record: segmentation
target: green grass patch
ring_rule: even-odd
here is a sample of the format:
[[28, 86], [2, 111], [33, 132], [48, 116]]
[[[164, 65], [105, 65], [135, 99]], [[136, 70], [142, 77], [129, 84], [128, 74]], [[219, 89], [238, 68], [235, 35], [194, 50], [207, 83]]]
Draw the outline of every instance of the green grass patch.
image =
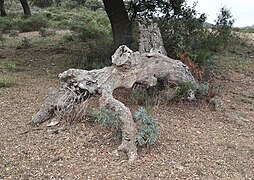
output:
[[15, 72], [17, 68], [17, 66], [16, 62], [8, 61], [6, 62], [1, 62], [0, 65], [0, 69], [2, 72], [7, 71]]
[[250, 156], [254, 157], [254, 148], [250, 148], [249, 151]]
[[6, 78], [0, 78], [0, 88], [4, 88], [11, 87], [17, 85], [16, 80], [13, 78], [10, 77]]
[[253, 100], [251, 98], [245, 97], [241, 97], [241, 101], [244, 103], [249, 104], [253, 104]]

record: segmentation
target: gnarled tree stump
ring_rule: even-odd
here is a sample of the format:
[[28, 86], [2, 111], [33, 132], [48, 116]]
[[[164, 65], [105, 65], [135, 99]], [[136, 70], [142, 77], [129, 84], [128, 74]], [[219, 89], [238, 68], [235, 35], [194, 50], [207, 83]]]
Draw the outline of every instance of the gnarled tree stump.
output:
[[[92, 96], [100, 95], [100, 105], [101, 107], [105, 106], [113, 110], [117, 113], [122, 125], [121, 127], [122, 133], [122, 142], [118, 149], [126, 152], [130, 161], [134, 161], [137, 156], [137, 148], [135, 144], [137, 129], [136, 125], [133, 120], [130, 109], [113, 97], [113, 91], [118, 87], [131, 88], [136, 83], [142, 84], [148, 87], [156, 85], [157, 81], [171, 82], [176, 84], [180, 82], [191, 82], [197, 85], [195, 80], [186, 66], [182, 62], [170, 58], [162, 54], [162, 47], [159, 46], [159, 50], [155, 48], [150, 52], [134, 52], [126, 46], [122, 44], [112, 56], [112, 66], [93, 70], [90, 71], [78, 69], [70, 69], [60, 74], [59, 75], [61, 86], [59, 89], [49, 93], [40, 111], [35, 114], [32, 119], [32, 122], [39, 123], [51, 118], [58, 120], [55, 122], [60, 122], [63, 117], [59, 111], [69, 110], [70, 104], [75, 106], [88, 99]], [[159, 43], [156, 41], [156, 47]]]

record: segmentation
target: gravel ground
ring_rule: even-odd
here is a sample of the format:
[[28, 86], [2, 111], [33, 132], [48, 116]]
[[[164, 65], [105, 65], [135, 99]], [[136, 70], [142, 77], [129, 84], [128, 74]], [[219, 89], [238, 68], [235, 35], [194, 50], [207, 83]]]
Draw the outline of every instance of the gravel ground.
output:
[[[49, 130], [43, 125], [36, 127], [29, 125], [32, 116], [37, 110], [44, 98], [48, 88], [58, 86], [58, 80], [46, 74], [41, 74], [32, 70], [10, 72], [1, 70], [0, 75], [15, 77], [17, 85], [9, 88], [0, 88], [0, 179], [142, 179], [254, 179], [254, 59], [250, 57], [246, 60], [234, 57], [225, 59], [217, 56], [216, 61], [217, 65], [216, 76], [211, 82], [212, 86], [219, 88], [221, 97], [225, 103], [226, 113], [215, 111], [211, 103], [204, 101], [189, 103], [180, 101], [164, 102], [152, 108], [152, 113], [160, 128], [158, 140], [155, 145], [139, 148], [138, 152], [139, 156], [134, 164], [129, 164], [124, 153], [119, 157], [115, 156], [113, 152], [120, 144], [120, 140], [115, 140], [111, 130], [92, 122], [79, 123], [75, 125], [62, 127], [56, 131]], [[7, 59], [14, 60], [21, 58], [23, 63], [29, 59], [28, 49], [25, 55], [15, 56], [15, 49], [4, 48], [0, 61], [5, 63]], [[119, 99], [123, 99], [129, 106], [138, 106], [129, 99], [129, 95], [120, 91], [115, 93]], [[229, 62], [236, 63], [231, 69], [225, 71]], [[40, 62], [43, 62], [44, 50], [40, 55]]]

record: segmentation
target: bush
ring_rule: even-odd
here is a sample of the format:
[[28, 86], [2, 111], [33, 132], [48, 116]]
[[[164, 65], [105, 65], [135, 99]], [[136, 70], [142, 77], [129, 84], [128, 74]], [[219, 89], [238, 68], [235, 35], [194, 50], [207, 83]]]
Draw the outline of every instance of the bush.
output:
[[99, 10], [97, 9], [102, 9], [104, 7], [102, 1], [98, 0], [67, 0], [66, 2], [65, 0], [65, 5], [70, 8], [76, 8], [82, 6], [94, 11]]
[[119, 139], [123, 136], [122, 135], [120, 127], [120, 122], [116, 113], [104, 107], [105, 108], [102, 108], [98, 111], [93, 112], [93, 116], [96, 118], [96, 122], [98, 122], [98, 123], [111, 128], [114, 130], [114, 134], [117, 139]]
[[146, 108], [141, 107], [139, 111], [134, 113], [133, 116], [134, 122], [141, 121], [141, 125], [136, 136], [136, 141], [135, 141], [137, 145], [142, 146], [147, 145], [151, 145], [155, 143], [157, 139], [157, 134], [158, 136], [159, 129], [157, 125], [153, 119], [147, 112], [145, 109]]
[[32, 0], [32, 4], [40, 8], [44, 8], [49, 7], [53, 4], [53, 0]]
[[182, 98], [184, 99], [188, 99], [188, 97], [192, 96], [192, 92], [193, 93], [195, 94], [197, 91], [197, 86], [194, 84], [190, 82], [182, 82], [178, 84], [180, 85], [179, 86], [177, 90], [177, 96]]
[[0, 44], [3, 45], [5, 44], [3, 43], [7, 40], [6, 39], [1, 33], [0, 35]]
[[159, 22], [162, 31], [162, 35], [164, 40], [165, 47], [168, 53], [174, 58], [175, 58], [177, 54], [188, 54], [192, 57], [193, 61], [199, 65], [211, 68], [212, 66], [211, 56], [216, 52], [220, 52], [226, 49], [231, 44], [232, 34], [232, 26], [234, 22], [233, 18], [229, 10], [225, 8], [222, 8], [218, 17], [215, 25], [212, 29], [208, 29], [205, 25], [206, 18], [205, 14], [198, 14], [196, 10], [185, 5], [177, 16], [174, 15], [162, 18]]
[[233, 38], [232, 33], [234, 20], [232, 15], [229, 9], [228, 9], [224, 7], [222, 9], [221, 7], [220, 13], [218, 16], [217, 20], [214, 22], [216, 23], [213, 29], [213, 33], [215, 34], [215, 39], [218, 51], [222, 49], [227, 49], [229, 45], [232, 38]]
[[9, 17], [0, 17], [0, 32], [5, 33], [9, 32], [14, 28], [14, 24], [13, 20]]
[[17, 49], [26, 49], [30, 47], [31, 45], [30, 39], [29, 39], [25, 37], [21, 40], [21, 42], [19, 46], [17, 46]]
[[26, 18], [18, 18], [14, 21], [16, 21], [18, 30], [21, 32], [37, 31], [42, 28], [46, 28], [48, 25], [48, 21], [46, 17], [44, 15], [40, 14], [34, 14], [33, 16]]
[[[150, 115], [149, 115], [145, 109], [146, 108], [141, 107], [139, 111], [133, 114], [133, 118], [134, 122], [136, 122], [141, 121], [141, 125], [138, 130], [136, 137], [135, 143], [140, 146], [153, 144], [156, 142], [157, 136], [159, 129], [157, 125]], [[105, 126], [112, 128], [114, 131], [115, 137], [119, 139], [122, 137], [121, 126], [118, 114], [104, 107], [98, 111], [94, 111], [93, 115], [96, 119], [96, 121]]]
[[6, 88], [11, 87], [17, 85], [16, 80], [12, 78], [0, 78], [0, 88]]
[[150, 112], [152, 108], [152, 106], [158, 103], [158, 99], [161, 90], [165, 89], [164, 85], [162, 86], [161, 84], [163, 83], [159, 82], [158, 82], [156, 86], [150, 87], [147, 89], [145, 86], [141, 85], [136, 85], [135, 83], [133, 90], [131, 94], [131, 100], [137, 103], [142, 106], [144, 106], [147, 111]]
[[110, 58], [114, 50], [114, 46], [111, 31], [110, 23], [105, 13], [100, 11], [95, 12], [88, 10], [81, 15], [76, 15], [78, 14], [73, 15], [69, 22], [69, 28], [73, 31], [76, 38], [83, 43], [83, 48], [82, 46], [84, 56], [82, 60], [86, 63], [85, 68], [90, 69], [95, 68], [99, 68], [103, 66], [111, 64]]
[[173, 16], [165, 18], [159, 23], [161, 28], [164, 41], [166, 50], [170, 54], [174, 57], [178, 54], [188, 54], [195, 51], [200, 50], [202, 41], [206, 38], [206, 35], [207, 31], [203, 24], [205, 23], [206, 18], [205, 14], [203, 14], [199, 15], [196, 10], [189, 7], [183, 7], [181, 14], [182, 15]]

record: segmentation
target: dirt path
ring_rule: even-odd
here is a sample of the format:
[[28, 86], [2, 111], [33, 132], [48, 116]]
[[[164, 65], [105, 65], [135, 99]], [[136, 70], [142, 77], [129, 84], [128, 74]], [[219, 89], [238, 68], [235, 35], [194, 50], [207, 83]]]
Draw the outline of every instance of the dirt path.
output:
[[[48, 88], [57, 86], [57, 79], [42, 73], [34, 73], [33, 69], [25, 71], [1, 71], [0, 75], [15, 76], [18, 85], [8, 88], [0, 88], [0, 179], [7, 179], [254, 179], [254, 173], [254, 59], [250, 58], [246, 59], [232, 56], [226, 59], [220, 57], [216, 58], [217, 69], [216, 70], [218, 78], [211, 83], [219, 88], [227, 110], [233, 116], [227, 117], [222, 113], [214, 111], [211, 105], [204, 102], [193, 103], [171, 102], [153, 108], [153, 115], [160, 127], [160, 133], [156, 145], [146, 148], [139, 148], [139, 158], [134, 164], [129, 165], [124, 156], [119, 159], [112, 153], [121, 142], [115, 140], [111, 130], [90, 122], [82, 123], [56, 131], [50, 131], [43, 126], [39, 127], [32, 127], [28, 124], [33, 114], [39, 106]], [[5, 48], [5, 57], [0, 60], [5, 62], [9, 59], [17, 61], [17, 57], [12, 54], [8, 54]], [[38, 51], [38, 57], [42, 57], [45, 51]], [[229, 61], [233, 67], [225, 67]]]

